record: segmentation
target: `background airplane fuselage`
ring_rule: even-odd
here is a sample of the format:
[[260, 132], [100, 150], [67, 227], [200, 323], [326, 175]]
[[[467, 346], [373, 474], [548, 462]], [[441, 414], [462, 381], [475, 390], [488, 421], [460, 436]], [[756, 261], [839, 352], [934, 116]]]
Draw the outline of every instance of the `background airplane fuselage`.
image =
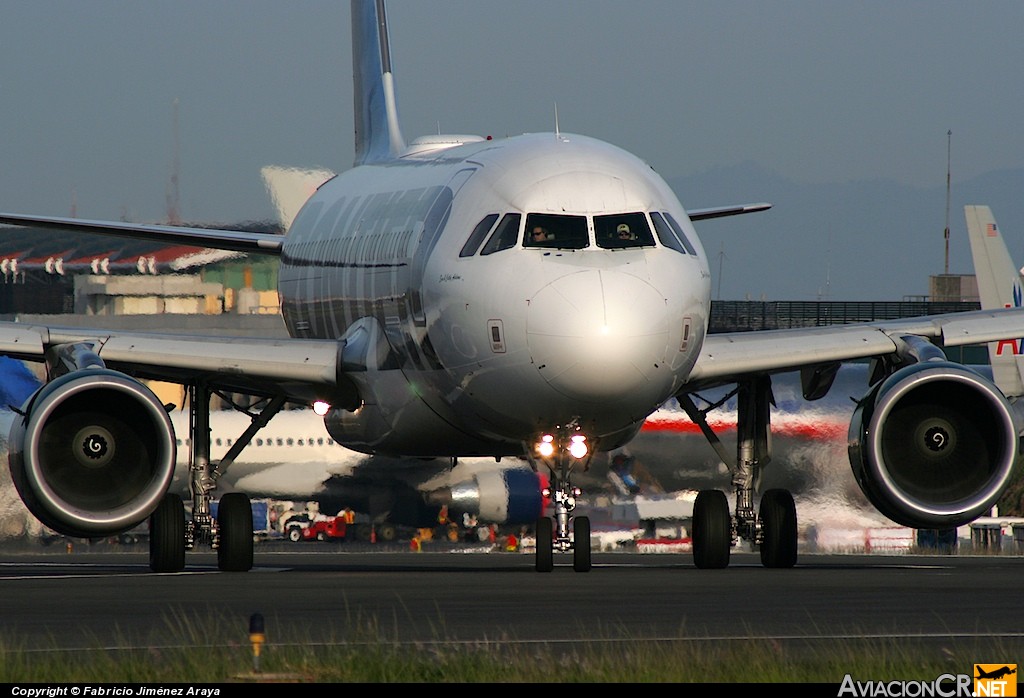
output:
[[[296, 337], [344, 339], [343, 369], [358, 385], [364, 405], [353, 413], [335, 409], [325, 421], [332, 436], [350, 448], [418, 455], [521, 455], [524, 442], [542, 431], [575, 419], [604, 450], [632, 439], [644, 420], [680, 387], [694, 364], [706, 329], [711, 286], [707, 260], [688, 218], [673, 192], [645, 163], [618, 148], [586, 137], [536, 134], [417, 153], [385, 164], [357, 167], [325, 183], [300, 211], [287, 235], [281, 259], [280, 286], [283, 313], [289, 332]], [[660, 246], [605, 250], [594, 243], [594, 216], [653, 212], [670, 213], [692, 244], [693, 255]], [[523, 226], [530, 213], [586, 217], [589, 240], [581, 249], [523, 247]], [[485, 239], [467, 252], [466, 241], [487, 215], [498, 221], [508, 214], [521, 214], [512, 246], [488, 255]]]

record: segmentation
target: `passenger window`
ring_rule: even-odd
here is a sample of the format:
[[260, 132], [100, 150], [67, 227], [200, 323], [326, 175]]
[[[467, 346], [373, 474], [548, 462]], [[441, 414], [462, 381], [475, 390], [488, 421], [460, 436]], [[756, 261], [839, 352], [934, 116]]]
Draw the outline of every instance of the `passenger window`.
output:
[[688, 252], [693, 255], [697, 254], [695, 249], [683, 230], [676, 220], [668, 212], [664, 212], [664, 216], [683, 245]]
[[521, 214], [506, 214], [488, 240], [481, 252], [481, 255], [488, 255], [515, 246], [518, 239]]
[[470, 257], [475, 255], [487, 234], [491, 229], [498, 218], [498, 213], [487, 215], [476, 225], [459, 254], [460, 257]]
[[599, 247], [607, 249], [616, 249], [633, 248], [656, 245], [646, 216], [641, 212], [600, 216], [595, 217], [594, 222], [595, 233]]
[[683, 254], [687, 254], [686, 250], [662, 215], [657, 212], [652, 212], [651, 216], [658, 239], [662, 245]]
[[589, 237], [587, 227], [587, 219], [583, 216], [576, 216], [541, 214], [532, 213], [527, 215], [527, 222], [525, 230], [523, 243], [525, 247], [534, 247], [568, 249], [581, 249], [589, 246]]

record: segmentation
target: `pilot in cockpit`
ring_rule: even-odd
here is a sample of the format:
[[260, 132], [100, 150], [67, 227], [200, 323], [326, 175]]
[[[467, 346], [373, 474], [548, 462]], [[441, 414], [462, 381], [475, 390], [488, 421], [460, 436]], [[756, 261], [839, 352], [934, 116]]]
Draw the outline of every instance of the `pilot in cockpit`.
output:
[[618, 241], [619, 240], [623, 242], [630, 241], [634, 241], [637, 239], [635, 233], [632, 232], [628, 224], [624, 223], [620, 223], [616, 229]]
[[535, 243], [541, 243], [553, 240], [553, 235], [545, 228], [541, 226], [534, 226], [531, 232], [530, 242]]

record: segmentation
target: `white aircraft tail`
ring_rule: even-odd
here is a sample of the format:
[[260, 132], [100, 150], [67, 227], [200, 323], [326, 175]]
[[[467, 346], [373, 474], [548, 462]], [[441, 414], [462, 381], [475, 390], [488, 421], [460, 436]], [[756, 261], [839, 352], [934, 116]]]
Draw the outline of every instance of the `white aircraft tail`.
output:
[[355, 137], [355, 165], [371, 164], [396, 158], [406, 147], [399, 127], [392, 71], [388, 31], [383, 0], [352, 0], [352, 17]]
[[[1024, 295], [1022, 291], [1021, 274], [1014, 265], [989, 206], [969, 205], [964, 209], [982, 309], [1017, 308], [1024, 306]], [[995, 384], [1008, 396], [1024, 396], [1024, 382], [1021, 377], [1021, 361], [1024, 350], [1024, 338], [989, 343], [989, 355]]]
[[278, 166], [264, 166], [261, 171], [265, 186], [277, 211], [279, 220], [286, 231], [289, 227], [302, 206], [320, 185], [332, 177], [334, 173], [328, 170], [293, 168]]

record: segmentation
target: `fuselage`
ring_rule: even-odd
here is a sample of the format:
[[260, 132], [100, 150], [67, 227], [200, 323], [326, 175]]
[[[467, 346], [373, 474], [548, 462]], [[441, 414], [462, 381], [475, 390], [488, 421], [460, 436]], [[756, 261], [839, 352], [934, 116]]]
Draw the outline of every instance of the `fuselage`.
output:
[[[648, 165], [618, 147], [576, 135], [534, 134], [498, 141], [480, 139], [453, 147], [412, 146], [408, 155], [386, 164], [357, 167], [324, 183], [301, 210], [286, 237], [281, 260], [280, 291], [285, 322], [292, 336], [343, 340], [342, 366], [359, 388], [363, 403], [354, 413], [335, 409], [325, 421], [331, 434], [342, 444], [359, 450], [410, 455], [518, 455], [540, 431], [573, 422], [601, 449], [615, 448], [631, 438], [651, 414], [682, 385], [694, 363], [707, 326], [710, 291], [708, 262], [690, 221], [673, 192]], [[555, 238], [541, 241], [529, 234], [541, 226]]]

